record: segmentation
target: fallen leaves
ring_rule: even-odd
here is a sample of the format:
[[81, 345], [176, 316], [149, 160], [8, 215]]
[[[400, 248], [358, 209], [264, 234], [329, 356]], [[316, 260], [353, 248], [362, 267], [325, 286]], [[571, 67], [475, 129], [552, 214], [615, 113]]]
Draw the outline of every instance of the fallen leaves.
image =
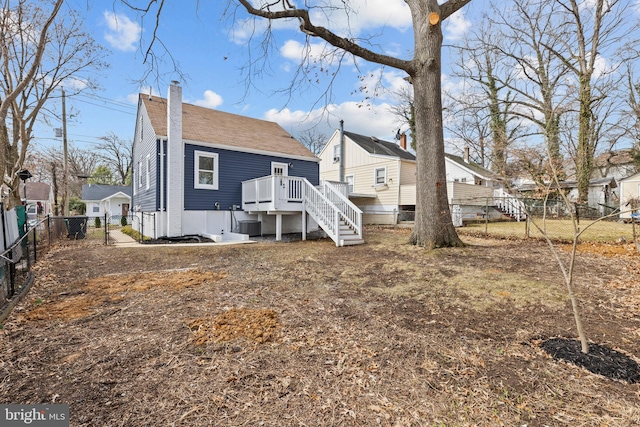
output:
[[[82, 318], [91, 314], [93, 308], [109, 303], [113, 303], [121, 301], [126, 297], [136, 298], [136, 294], [155, 289], [169, 289], [180, 290], [186, 288], [215, 282], [226, 277], [226, 272], [203, 271], [190, 269], [129, 274], [117, 274], [99, 277], [75, 284], [73, 293], [66, 292], [60, 293], [54, 298], [44, 301], [36, 300], [24, 315], [27, 320], [53, 320], [70, 321]], [[40, 280], [49, 280], [47, 275]]]
[[218, 342], [229, 341], [241, 338], [258, 343], [264, 343], [274, 339], [280, 326], [278, 320], [277, 314], [274, 310], [268, 309], [232, 308], [219, 315], [212, 320], [204, 318], [195, 319], [189, 322], [189, 327], [193, 332], [192, 341], [197, 345], [204, 345], [210, 342]]

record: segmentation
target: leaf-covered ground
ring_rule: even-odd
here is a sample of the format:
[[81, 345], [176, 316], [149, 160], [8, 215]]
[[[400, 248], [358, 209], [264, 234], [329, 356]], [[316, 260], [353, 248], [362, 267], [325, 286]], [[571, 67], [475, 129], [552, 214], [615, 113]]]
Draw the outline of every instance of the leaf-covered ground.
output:
[[[561, 274], [543, 243], [463, 237], [469, 247], [428, 252], [407, 244], [408, 230], [368, 229], [362, 246], [336, 248], [331, 241], [269, 242], [232, 246], [179, 246], [105, 247], [75, 243], [56, 248], [37, 264], [35, 286], [4, 323], [0, 338], [0, 401], [15, 403], [69, 403], [72, 426], [219, 426], [260, 425], [429, 426], [435, 425], [620, 426], [640, 425], [640, 384], [606, 378], [568, 362], [553, 359], [541, 346], [551, 338], [576, 339], [575, 328]], [[594, 346], [615, 350], [636, 362], [640, 356], [640, 257], [625, 245], [583, 245], [577, 262], [576, 287], [587, 335]]]

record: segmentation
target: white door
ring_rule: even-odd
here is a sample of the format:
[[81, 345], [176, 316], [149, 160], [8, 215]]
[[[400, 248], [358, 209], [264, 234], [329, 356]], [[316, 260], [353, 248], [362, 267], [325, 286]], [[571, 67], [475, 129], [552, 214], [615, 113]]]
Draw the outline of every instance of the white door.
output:
[[282, 202], [286, 202], [288, 199], [288, 180], [282, 177], [288, 177], [288, 163], [271, 162], [271, 173], [275, 178], [275, 192], [274, 196], [275, 207], [277, 208]]

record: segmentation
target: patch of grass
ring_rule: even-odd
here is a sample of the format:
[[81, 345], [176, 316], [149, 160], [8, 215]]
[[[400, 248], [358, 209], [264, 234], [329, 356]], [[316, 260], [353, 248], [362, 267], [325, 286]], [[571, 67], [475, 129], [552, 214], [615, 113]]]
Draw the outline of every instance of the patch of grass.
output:
[[541, 280], [537, 280], [525, 277], [520, 274], [498, 271], [494, 269], [475, 270], [465, 269], [460, 274], [453, 277], [451, 282], [460, 292], [470, 296], [469, 303], [475, 310], [486, 310], [497, 303], [509, 302], [516, 307], [521, 307], [531, 304], [540, 304], [548, 306], [561, 307], [566, 301], [566, 291], [558, 285]]
[[138, 241], [143, 240], [151, 240], [151, 238], [147, 236], [142, 236], [138, 231], [134, 230], [133, 230], [131, 225], [126, 225], [121, 228], [121, 232], [127, 235], [128, 235]]
[[[626, 224], [622, 222], [612, 221], [599, 221], [594, 224], [594, 220], [581, 220], [579, 226], [581, 230], [589, 227], [580, 237], [580, 241], [601, 242], [615, 242], [622, 238], [631, 241], [633, 237], [632, 224]], [[569, 220], [547, 219], [543, 221], [542, 219], [536, 219], [534, 220], [543, 231], [545, 231], [552, 240], [567, 241], [572, 241], [574, 233], [572, 222]], [[486, 227], [488, 235], [503, 237], [526, 238], [526, 221], [521, 222], [490, 222]], [[485, 223], [476, 223], [474, 224], [469, 224], [464, 227], [459, 229], [461, 233], [470, 232], [485, 232]], [[542, 234], [531, 224], [529, 237], [534, 238], [543, 238]]]

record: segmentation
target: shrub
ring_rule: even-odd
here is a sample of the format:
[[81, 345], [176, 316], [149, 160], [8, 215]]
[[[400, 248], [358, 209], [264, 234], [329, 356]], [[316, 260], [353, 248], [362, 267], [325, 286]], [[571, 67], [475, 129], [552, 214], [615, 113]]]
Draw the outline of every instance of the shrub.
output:
[[96, 229], [97, 228], [101, 228], [101, 221], [100, 217], [95, 217], [94, 224]]
[[127, 218], [126, 216], [122, 216], [120, 222], [122, 227], [127, 226]]

